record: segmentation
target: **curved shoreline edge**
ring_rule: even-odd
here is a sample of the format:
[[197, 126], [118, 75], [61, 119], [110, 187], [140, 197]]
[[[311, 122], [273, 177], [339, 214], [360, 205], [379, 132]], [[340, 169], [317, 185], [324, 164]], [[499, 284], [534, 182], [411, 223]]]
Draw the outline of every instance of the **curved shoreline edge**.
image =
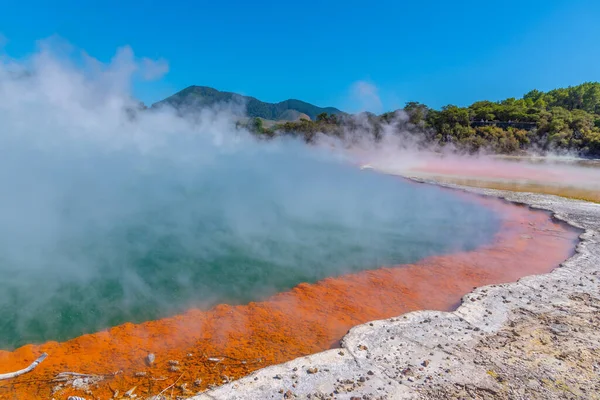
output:
[[512, 283], [480, 287], [463, 297], [461, 306], [453, 312], [417, 311], [386, 320], [375, 321], [352, 328], [342, 340], [340, 349], [333, 349], [262, 369], [238, 380], [190, 398], [196, 400], [233, 399], [415, 399], [466, 398], [489, 399], [537, 398], [550, 399], [575, 398], [600, 399], [600, 314], [600, 204], [562, 198], [557, 196], [468, 187], [408, 177], [416, 181], [503, 199], [551, 212], [554, 217], [584, 231], [572, 257], [548, 274], [529, 276]]

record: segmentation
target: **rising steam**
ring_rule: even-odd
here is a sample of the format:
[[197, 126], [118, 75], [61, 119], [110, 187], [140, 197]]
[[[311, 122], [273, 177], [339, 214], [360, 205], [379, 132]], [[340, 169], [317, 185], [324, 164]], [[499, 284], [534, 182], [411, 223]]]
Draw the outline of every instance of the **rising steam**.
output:
[[58, 55], [53, 46], [43, 45], [38, 53], [17, 62], [4, 55], [0, 68], [0, 187], [0, 277], [0, 346], [9, 347], [32, 341], [63, 339], [123, 322], [155, 318], [193, 306], [206, 307], [218, 302], [242, 302], [258, 299], [298, 283], [388, 263], [408, 262], [436, 252], [470, 248], [491, 237], [494, 227], [490, 213], [432, 188], [415, 188], [396, 179], [360, 171], [339, 155], [292, 140], [258, 141], [248, 132], [235, 126], [242, 109], [231, 104], [203, 110], [192, 120], [179, 117], [171, 109], [143, 110], [130, 94], [131, 79], [155, 78], [169, 69], [166, 63], [136, 58], [130, 48], [121, 49], [107, 65], [85, 55], [77, 57]]

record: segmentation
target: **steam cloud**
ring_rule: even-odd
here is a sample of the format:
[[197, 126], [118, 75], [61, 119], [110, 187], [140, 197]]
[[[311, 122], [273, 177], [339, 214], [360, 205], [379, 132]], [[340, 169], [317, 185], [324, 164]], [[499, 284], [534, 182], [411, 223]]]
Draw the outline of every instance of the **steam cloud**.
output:
[[367, 81], [356, 81], [352, 86], [352, 95], [358, 102], [360, 106], [360, 111], [369, 111], [379, 113], [383, 111], [383, 105], [379, 93], [377, 86]]
[[[38, 53], [17, 62], [4, 55], [0, 67], [0, 184], [4, 191], [0, 199], [0, 329], [1, 347], [48, 339], [62, 339], [129, 320], [138, 321], [180, 311], [189, 306], [209, 306], [215, 302], [255, 300], [302, 281], [312, 281], [348, 271], [390, 263], [409, 262], [435, 252], [474, 247], [494, 232], [491, 214], [431, 188], [415, 188], [396, 179], [357, 170], [344, 156], [285, 139], [259, 143], [251, 134], [235, 126], [241, 107], [229, 105], [203, 110], [193, 121], [176, 116], [172, 109], [142, 111], [128, 91], [133, 78], [155, 79], [168, 70], [167, 62], [138, 59], [129, 48], [120, 49], [108, 65], [85, 55], [76, 58], [60, 56], [52, 43], [43, 43]], [[463, 221], [453, 225], [459, 215]]]

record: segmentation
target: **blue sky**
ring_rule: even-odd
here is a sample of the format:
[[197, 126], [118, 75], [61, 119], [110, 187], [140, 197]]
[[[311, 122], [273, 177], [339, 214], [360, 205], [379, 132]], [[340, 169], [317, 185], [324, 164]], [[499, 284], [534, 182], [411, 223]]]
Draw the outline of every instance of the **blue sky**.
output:
[[146, 103], [152, 103], [192, 84], [205, 85], [246, 94], [271, 102], [297, 98], [322, 106], [336, 106], [350, 112], [363, 108], [378, 112], [402, 107], [406, 101], [419, 101], [434, 107], [450, 104], [465, 105], [480, 99], [498, 100], [508, 97], [518, 97], [531, 89], [546, 90], [600, 79], [600, 1], [507, 0], [503, 1], [313, 1], [287, 2], [277, 1], [99, 1], [5, 1], [0, 18], [0, 32], [5, 38], [4, 51], [13, 57], [22, 57], [35, 50], [37, 40], [57, 35], [102, 61], [108, 61], [119, 46], [130, 45], [138, 57], [165, 58], [169, 63], [169, 72], [161, 80], [134, 84], [134, 94]]

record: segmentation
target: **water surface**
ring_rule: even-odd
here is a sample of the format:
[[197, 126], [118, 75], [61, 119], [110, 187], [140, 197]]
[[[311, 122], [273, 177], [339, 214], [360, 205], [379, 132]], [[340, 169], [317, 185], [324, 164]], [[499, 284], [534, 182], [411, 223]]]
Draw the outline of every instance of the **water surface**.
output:
[[[73, 171], [71, 178], [44, 191], [44, 199], [33, 199], [12, 213], [3, 213], [5, 240], [0, 243], [0, 348], [10, 349], [27, 343], [67, 339], [127, 322], [140, 322], [172, 315], [193, 307], [205, 309], [219, 303], [240, 304], [263, 299], [302, 283], [386, 265], [412, 263], [427, 256], [471, 249], [491, 241], [498, 228], [498, 217], [482, 205], [438, 188], [410, 183], [398, 178], [355, 169], [343, 163], [325, 161], [295, 162], [279, 154], [265, 155], [264, 163], [247, 168], [232, 156], [216, 165], [183, 169], [181, 164], [161, 161], [144, 168], [126, 158], [113, 158], [113, 169], [108, 176], [90, 166]], [[51, 169], [32, 169], [32, 179], [61, 173]], [[16, 187], [13, 201], [23, 198], [23, 187]], [[40, 158], [40, 168], [55, 165]]]

